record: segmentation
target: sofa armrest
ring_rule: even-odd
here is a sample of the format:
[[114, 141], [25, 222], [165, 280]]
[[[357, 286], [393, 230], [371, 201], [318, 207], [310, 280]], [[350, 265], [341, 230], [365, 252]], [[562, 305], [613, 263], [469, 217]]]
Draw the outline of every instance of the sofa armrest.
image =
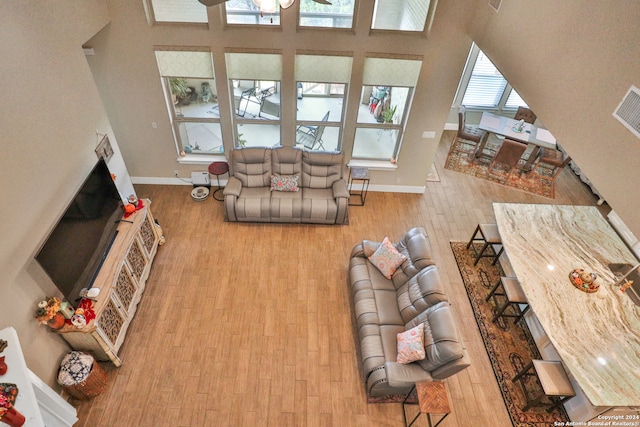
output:
[[364, 240], [362, 241], [363, 253], [364, 257], [369, 257], [375, 253], [375, 252], [381, 244], [381, 242], [372, 241], [368, 240]]
[[240, 195], [242, 188], [242, 182], [234, 176], [230, 176], [228, 180], [227, 184], [224, 188], [223, 192], [224, 196], [233, 196], [237, 197]]
[[429, 372], [425, 371], [421, 366], [415, 363], [406, 364], [402, 364], [395, 362], [386, 362], [385, 367], [388, 382], [391, 387], [412, 387], [417, 381], [432, 381], [433, 379]]
[[346, 181], [344, 179], [340, 179], [336, 181], [335, 181], [332, 186], [334, 199], [335, 198], [344, 198], [349, 199], [350, 195], [348, 190]]
[[440, 379], [444, 379], [449, 377], [465, 369], [470, 366], [470, 360], [468, 354], [466, 350], [464, 350], [464, 354], [462, 358], [456, 360], [448, 363], [432, 371], [431, 374], [433, 378]]

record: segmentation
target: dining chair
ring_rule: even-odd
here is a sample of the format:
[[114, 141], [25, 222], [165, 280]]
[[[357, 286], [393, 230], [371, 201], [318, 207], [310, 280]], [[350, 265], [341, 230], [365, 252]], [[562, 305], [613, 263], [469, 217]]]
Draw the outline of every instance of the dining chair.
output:
[[[530, 172], [527, 174], [528, 178], [531, 174], [536, 173], [543, 178], [550, 180], [552, 187], [555, 183], [555, 181], [562, 170], [571, 160], [571, 157], [562, 151], [544, 148], [539, 149], [538, 156], [534, 165]], [[537, 171], [539, 167], [547, 170], [549, 174], [542, 174]]]
[[330, 111], [327, 112], [323, 117], [321, 121], [324, 124], [320, 125], [299, 125], [296, 130], [296, 132], [302, 132], [304, 139], [303, 143], [304, 147], [312, 151], [317, 145], [320, 149], [324, 149], [322, 138], [324, 131], [325, 127], [324, 123], [328, 122], [328, 119], [330, 115]]
[[518, 107], [518, 109], [514, 117], [515, 120], [523, 120], [527, 123], [534, 124], [537, 118], [536, 114], [534, 114], [532, 110], [528, 108], [524, 107]]
[[506, 166], [507, 176], [508, 178], [513, 172], [513, 170], [518, 168], [518, 164], [527, 148], [527, 145], [510, 139], [505, 139], [493, 158], [487, 172], [488, 176], [492, 172], [497, 165]]
[[456, 152], [464, 152], [470, 154], [474, 152], [486, 133], [485, 131], [481, 130], [476, 126], [466, 124], [466, 110], [465, 106], [460, 106], [458, 114], [459, 124], [457, 133], [451, 145], [449, 153]]

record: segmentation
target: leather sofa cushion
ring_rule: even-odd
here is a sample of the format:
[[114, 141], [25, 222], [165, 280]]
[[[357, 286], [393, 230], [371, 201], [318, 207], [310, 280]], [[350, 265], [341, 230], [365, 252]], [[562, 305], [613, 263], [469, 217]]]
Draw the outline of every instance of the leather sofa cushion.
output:
[[276, 222], [280, 221], [287, 222], [299, 222], [302, 214], [302, 195], [300, 191], [294, 192], [287, 192], [273, 191], [271, 192], [270, 209], [270, 214], [272, 221]]
[[420, 322], [424, 322], [425, 328], [425, 350], [426, 358], [419, 362], [423, 369], [431, 372], [446, 364], [462, 358], [464, 355], [464, 349], [459, 337], [449, 302], [441, 302], [434, 306], [429, 308], [409, 322], [405, 327], [409, 329], [415, 326]]
[[243, 188], [236, 202], [235, 212], [239, 220], [254, 220], [269, 219], [270, 211], [271, 192], [268, 186], [267, 187]]
[[333, 191], [331, 187], [327, 188], [302, 188], [302, 218], [306, 221], [313, 221], [325, 223], [334, 223], [336, 219], [338, 207], [333, 196]]
[[405, 328], [403, 326], [391, 325], [384, 325], [380, 327], [380, 338], [382, 342], [385, 360], [387, 362], [395, 362], [397, 358], [397, 335], [400, 333], [405, 332]]
[[271, 164], [271, 154], [272, 150], [264, 148], [244, 148], [242, 149], [236, 149], [231, 151], [230, 174], [234, 176], [241, 181], [243, 187], [249, 188], [270, 186], [270, 177], [272, 173]]
[[393, 282], [395, 287], [398, 288], [405, 283], [422, 269], [430, 265], [434, 265], [433, 252], [429, 239], [424, 228], [420, 227], [416, 227], [409, 230], [396, 245], [397, 250], [408, 258], [396, 271], [392, 277]]
[[407, 323], [420, 313], [428, 308], [448, 299], [437, 266], [433, 265], [425, 268], [411, 278], [397, 290], [397, 305], [404, 322]]
[[334, 182], [342, 178], [343, 158], [343, 153], [326, 153], [310, 152], [304, 151], [302, 159], [302, 187], [306, 188], [321, 189], [331, 188]]
[[271, 158], [272, 174], [277, 175], [300, 175], [302, 170], [302, 151], [288, 146], [284, 146], [277, 149], [271, 150]]

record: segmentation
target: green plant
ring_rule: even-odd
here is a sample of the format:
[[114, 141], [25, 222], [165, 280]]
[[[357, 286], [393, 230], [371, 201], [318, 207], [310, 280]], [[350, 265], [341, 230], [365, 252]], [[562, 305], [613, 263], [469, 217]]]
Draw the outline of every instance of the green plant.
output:
[[239, 134], [238, 135], [237, 140], [238, 144], [241, 148], [245, 148], [247, 140], [243, 138], [243, 134], [241, 133]]
[[389, 108], [387, 108], [383, 111], [383, 115], [385, 123], [392, 123], [394, 117], [397, 109], [397, 105], [394, 106]]
[[191, 92], [191, 90], [188, 85], [187, 79], [177, 77], [173, 77], [169, 79], [171, 93], [175, 95], [178, 98], [184, 98], [188, 97]]

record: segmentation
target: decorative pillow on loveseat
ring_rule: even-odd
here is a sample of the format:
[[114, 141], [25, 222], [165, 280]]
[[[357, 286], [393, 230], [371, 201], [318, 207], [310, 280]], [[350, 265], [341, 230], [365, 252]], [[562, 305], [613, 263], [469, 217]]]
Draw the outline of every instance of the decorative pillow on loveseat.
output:
[[270, 187], [271, 191], [295, 192], [299, 191], [298, 181], [299, 179], [299, 175], [271, 175], [271, 185]]
[[368, 257], [369, 261], [378, 268], [378, 269], [387, 279], [391, 279], [392, 276], [397, 269], [403, 262], [407, 260], [406, 256], [398, 252], [394, 244], [386, 237], [385, 237], [380, 245], [372, 255]]
[[424, 324], [420, 322], [420, 324], [404, 332], [397, 334], [397, 363], [406, 364], [416, 361], [421, 360], [425, 358], [424, 335]]

